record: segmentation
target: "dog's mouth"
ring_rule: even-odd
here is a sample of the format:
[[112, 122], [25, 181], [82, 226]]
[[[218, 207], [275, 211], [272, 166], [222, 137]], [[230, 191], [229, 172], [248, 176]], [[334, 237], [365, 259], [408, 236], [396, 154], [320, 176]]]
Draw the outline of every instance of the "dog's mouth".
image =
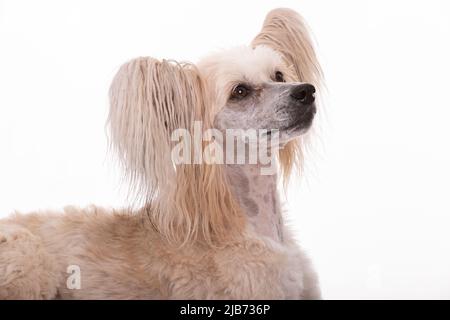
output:
[[295, 112], [292, 121], [286, 126], [281, 128], [280, 130], [289, 133], [303, 133], [307, 131], [312, 125], [316, 112], [317, 112], [315, 104], [311, 104], [306, 107], [299, 112]]

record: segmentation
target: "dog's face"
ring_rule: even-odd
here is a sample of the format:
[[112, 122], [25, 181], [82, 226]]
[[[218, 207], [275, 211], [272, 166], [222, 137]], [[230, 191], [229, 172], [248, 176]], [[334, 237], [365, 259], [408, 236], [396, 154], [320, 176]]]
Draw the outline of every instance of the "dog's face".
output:
[[316, 112], [315, 99], [315, 89], [313, 85], [306, 83], [292, 82], [291, 72], [277, 52], [265, 46], [257, 46], [256, 48], [246, 47], [240, 47], [207, 57], [199, 63], [199, 69], [211, 87], [214, 97], [216, 114], [214, 120], [214, 125], [218, 130], [233, 129], [255, 129], [278, 130], [280, 134], [280, 142], [284, 143], [307, 131], [310, 127]]

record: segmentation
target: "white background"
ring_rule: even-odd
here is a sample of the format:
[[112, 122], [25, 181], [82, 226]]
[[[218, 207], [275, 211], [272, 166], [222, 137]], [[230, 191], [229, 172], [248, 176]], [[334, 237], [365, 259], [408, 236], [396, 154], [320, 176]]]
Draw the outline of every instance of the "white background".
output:
[[67, 204], [123, 206], [125, 189], [119, 187], [119, 173], [108, 157], [104, 124], [107, 113], [107, 91], [111, 78], [121, 63], [133, 57], [145, 55], [193, 61], [212, 50], [249, 43], [259, 30], [264, 17], [270, 9], [281, 6], [296, 9], [306, 18], [314, 33], [326, 77], [328, 89], [324, 130], [314, 143], [316, 151], [309, 155], [304, 179], [290, 186], [287, 207], [300, 241], [312, 257], [320, 275], [324, 298], [450, 298], [450, 145], [450, 9], [448, 1], [317, 1], [81, 1], [0, 1], [0, 216], [5, 216], [15, 209], [26, 211], [41, 208], [59, 208]]

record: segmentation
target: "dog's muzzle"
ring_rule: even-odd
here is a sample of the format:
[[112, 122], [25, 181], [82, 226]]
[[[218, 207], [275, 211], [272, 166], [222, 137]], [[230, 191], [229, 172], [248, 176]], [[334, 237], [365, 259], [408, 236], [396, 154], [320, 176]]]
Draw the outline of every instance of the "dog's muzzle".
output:
[[290, 105], [289, 112], [291, 115], [291, 120], [289, 125], [283, 129], [288, 130], [304, 130], [309, 128], [312, 124], [312, 122], [316, 113], [315, 96], [316, 91], [314, 85], [307, 83], [294, 86], [291, 90], [289, 95], [290, 101]]

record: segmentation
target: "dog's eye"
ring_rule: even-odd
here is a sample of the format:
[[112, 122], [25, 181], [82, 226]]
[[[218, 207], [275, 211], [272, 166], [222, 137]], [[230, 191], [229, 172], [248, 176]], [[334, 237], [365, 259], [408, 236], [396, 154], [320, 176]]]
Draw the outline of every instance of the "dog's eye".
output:
[[242, 84], [238, 84], [233, 90], [231, 94], [230, 99], [232, 99], [239, 100], [244, 98], [249, 94], [250, 90], [248, 87]]
[[282, 72], [278, 71], [275, 74], [275, 81], [278, 82], [285, 82], [284, 76]]

